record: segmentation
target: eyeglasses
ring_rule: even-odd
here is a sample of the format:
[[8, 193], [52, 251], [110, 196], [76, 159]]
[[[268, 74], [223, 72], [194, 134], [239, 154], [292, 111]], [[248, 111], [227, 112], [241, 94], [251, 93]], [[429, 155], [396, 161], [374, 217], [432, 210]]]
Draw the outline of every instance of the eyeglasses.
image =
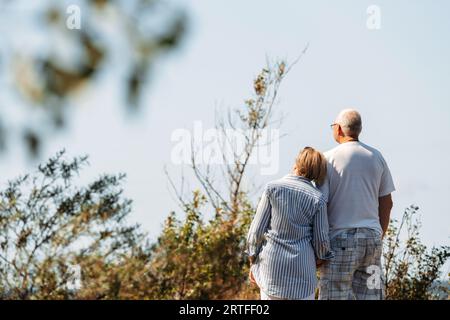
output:
[[334, 123], [329, 126], [333, 129], [334, 126], [339, 125], [338, 123]]

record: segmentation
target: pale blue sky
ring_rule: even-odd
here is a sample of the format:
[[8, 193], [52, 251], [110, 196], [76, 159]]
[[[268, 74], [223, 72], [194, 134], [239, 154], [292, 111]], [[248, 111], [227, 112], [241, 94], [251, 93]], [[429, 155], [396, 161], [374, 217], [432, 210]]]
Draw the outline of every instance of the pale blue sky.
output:
[[[146, 94], [144, 111], [135, 119], [124, 116], [120, 94], [114, 89], [117, 81], [105, 74], [95, 88], [86, 90], [76, 102], [78, 111], [74, 112], [70, 127], [45, 147], [43, 159], [64, 147], [73, 155], [89, 153], [91, 166], [85, 170], [83, 179], [91, 179], [101, 172], [127, 172], [126, 194], [134, 200], [133, 220], [140, 222], [152, 237], [156, 237], [167, 214], [177, 208], [168, 190], [163, 168], [166, 164], [175, 178], [182, 169], [170, 164], [171, 134], [175, 129], [192, 128], [194, 121], [201, 120], [206, 128], [214, 123], [214, 111], [217, 106], [238, 106], [249, 95], [253, 78], [265, 64], [266, 57], [294, 60], [309, 41], [310, 47], [302, 61], [294, 67], [282, 86], [278, 108], [287, 116], [280, 130], [287, 135], [280, 141], [280, 169], [277, 175], [257, 178], [263, 183], [283, 175], [290, 169], [293, 159], [300, 148], [308, 144], [324, 151], [335, 146], [329, 126], [340, 109], [351, 106], [359, 109], [363, 116], [364, 130], [361, 140], [381, 150], [389, 164], [396, 184], [394, 217], [400, 217], [405, 207], [416, 203], [421, 209], [425, 244], [450, 244], [450, 208], [446, 200], [450, 191], [450, 40], [450, 2], [445, 0], [423, 1], [367, 1], [359, 0], [324, 1], [248, 0], [208, 1], [178, 1], [189, 13], [191, 24], [187, 36], [181, 48], [158, 63], [151, 86]], [[2, 181], [30, 169], [31, 165], [17, 149], [1, 158]], [[381, 8], [381, 30], [368, 30], [366, 26], [366, 9], [373, 3]], [[27, 42], [31, 37], [17, 32], [15, 41]]]

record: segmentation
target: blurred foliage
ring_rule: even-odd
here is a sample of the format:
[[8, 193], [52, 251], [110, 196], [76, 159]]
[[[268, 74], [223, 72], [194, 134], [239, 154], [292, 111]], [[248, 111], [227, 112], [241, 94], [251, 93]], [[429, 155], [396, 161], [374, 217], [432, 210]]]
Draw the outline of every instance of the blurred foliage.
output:
[[[20, 107], [27, 108], [31, 112], [24, 112], [23, 125], [18, 129], [28, 151], [35, 157], [38, 153], [43, 139], [48, 138], [50, 133], [63, 127], [69, 119], [66, 108], [75, 103], [73, 96], [86, 86], [99, 86], [100, 76], [106, 71], [110, 81], [111, 77], [120, 79], [120, 90], [124, 90], [125, 100], [123, 104], [132, 111], [137, 108], [155, 63], [161, 55], [177, 47], [185, 33], [187, 18], [184, 12], [173, 7], [166, 0], [80, 0], [69, 3], [53, 0], [41, 2], [40, 9], [31, 16], [39, 22], [39, 28], [35, 28], [31, 21], [26, 37], [31, 40], [44, 36], [46, 43], [45, 48], [32, 52], [25, 52], [19, 47], [2, 48], [7, 57], [0, 57], [0, 61], [10, 61], [11, 68], [1, 68], [0, 72], [11, 72], [15, 81], [13, 88], [22, 100]], [[66, 11], [69, 5], [79, 5], [81, 12], [81, 26], [80, 30], [67, 28], [66, 21], [71, 15]], [[0, 147], [4, 141], [8, 141], [11, 129], [0, 125]], [[111, 56], [119, 51], [120, 64], [111, 61]], [[14, 8], [17, 3], [1, 0], [0, 4]], [[39, 117], [33, 118], [32, 113], [39, 109]], [[0, 119], [8, 116], [0, 113]], [[61, 41], [65, 42], [61, 52]], [[1, 90], [12, 90], [6, 87]]]
[[400, 221], [392, 220], [386, 235], [384, 242], [385, 246], [384, 255], [384, 264], [386, 295], [387, 299], [406, 300], [411, 300], [448, 299], [450, 284], [440, 284], [439, 279], [441, 275], [441, 269], [450, 257], [450, 246], [433, 247], [430, 251], [426, 246], [421, 243], [420, 236], [420, 230], [421, 224], [417, 214], [418, 206], [409, 206], [405, 211]]
[[144, 264], [149, 253], [144, 244], [145, 235], [140, 232], [138, 225], [128, 225], [125, 220], [131, 209], [131, 201], [123, 197], [120, 186], [124, 175], [106, 175], [102, 176], [85, 187], [75, 187], [75, 179], [79, 171], [86, 162], [86, 157], [79, 157], [67, 162], [64, 158], [64, 152], [60, 152], [45, 164], [40, 166], [35, 174], [24, 176], [9, 182], [7, 188], [0, 192], [0, 298], [17, 299], [59, 299], [78, 297], [68, 286], [74, 276], [71, 266], [78, 266], [82, 270], [83, 282], [89, 284], [78, 294], [82, 297], [95, 298], [101, 297], [112, 298], [119, 298], [121, 276], [131, 264]]

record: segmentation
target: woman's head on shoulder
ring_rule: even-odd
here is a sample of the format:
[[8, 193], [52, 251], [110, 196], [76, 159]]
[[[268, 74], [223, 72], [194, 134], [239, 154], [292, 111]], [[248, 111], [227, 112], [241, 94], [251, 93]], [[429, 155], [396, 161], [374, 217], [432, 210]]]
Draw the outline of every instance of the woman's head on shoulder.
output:
[[313, 182], [317, 185], [321, 185], [324, 181], [326, 177], [327, 171], [327, 162], [325, 156], [320, 152], [311, 147], [305, 147], [298, 155], [296, 158], [294, 167], [293, 172], [294, 174], [305, 178]]

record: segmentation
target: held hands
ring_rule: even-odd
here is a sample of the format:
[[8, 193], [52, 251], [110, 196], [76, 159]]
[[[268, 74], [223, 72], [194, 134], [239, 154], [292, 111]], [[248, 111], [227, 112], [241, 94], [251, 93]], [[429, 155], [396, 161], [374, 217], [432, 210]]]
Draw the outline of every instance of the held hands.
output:
[[328, 261], [325, 260], [317, 259], [316, 262], [316, 267], [318, 268], [322, 266], [322, 265]]

